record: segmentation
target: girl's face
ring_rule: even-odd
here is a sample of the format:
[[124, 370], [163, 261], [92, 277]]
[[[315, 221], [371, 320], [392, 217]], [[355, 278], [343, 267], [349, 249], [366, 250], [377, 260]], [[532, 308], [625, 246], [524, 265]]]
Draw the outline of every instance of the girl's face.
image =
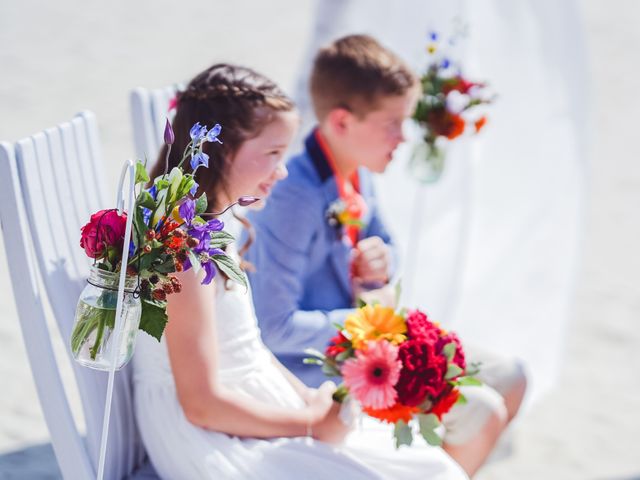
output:
[[240, 147], [232, 158], [227, 180], [227, 192], [230, 197], [229, 201], [234, 201], [241, 196], [254, 196], [265, 200], [275, 183], [287, 176], [287, 171], [284, 161], [284, 155], [297, 130], [299, 122], [298, 114], [294, 111], [289, 112], [277, 112], [272, 121], [263, 128], [259, 135], [242, 143]]

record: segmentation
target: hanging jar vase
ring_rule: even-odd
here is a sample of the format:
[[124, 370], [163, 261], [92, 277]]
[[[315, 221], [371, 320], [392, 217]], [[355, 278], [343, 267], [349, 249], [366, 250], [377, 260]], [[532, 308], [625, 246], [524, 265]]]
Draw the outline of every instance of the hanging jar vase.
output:
[[410, 158], [409, 167], [413, 175], [418, 181], [429, 184], [435, 183], [440, 179], [445, 167], [446, 154], [444, 146], [438, 145], [434, 142], [431, 143], [421, 140], [414, 145]]
[[[71, 336], [71, 349], [74, 359], [84, 366], [95, 369], [109, 371], [111, 360], [115, 361], [115, 368], [119, 369], [128, 363], [133, 354], [142, 310], [139, 296], [135, 291], [138, 276], [126, 276], [124, 294], [120, 318], [116, 320], [116, 312], [120, 272], [110, 272], [93, 265], [90, 270], [88, 283], [82, 292], [77, 305], [74, 324]], [[122, 322], [120, 341], [117, 345], [114, 330], [116, 321]]]

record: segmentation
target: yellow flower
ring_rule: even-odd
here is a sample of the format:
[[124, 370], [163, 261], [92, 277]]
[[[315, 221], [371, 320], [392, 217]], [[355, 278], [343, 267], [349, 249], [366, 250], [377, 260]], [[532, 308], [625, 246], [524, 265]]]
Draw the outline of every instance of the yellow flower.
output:
[[179, 210], [179, 206], [176, 206], [172, 211], [171, 216], [173, 219], [180, 223], [184, 221], [183, 220], [180, 215]]
[[377, 305], [366, 305], [347, 317], [345, 321], [344, 328], [349, 334], [354, 348], [359, 349], [363, 347], [366, 341], [373, 340], [386, 339], [396, 345], [404, 341], [406, 337], [404, 334], [407, 330], [406, 324], [403, 317], [395, 313], [394, 309]]

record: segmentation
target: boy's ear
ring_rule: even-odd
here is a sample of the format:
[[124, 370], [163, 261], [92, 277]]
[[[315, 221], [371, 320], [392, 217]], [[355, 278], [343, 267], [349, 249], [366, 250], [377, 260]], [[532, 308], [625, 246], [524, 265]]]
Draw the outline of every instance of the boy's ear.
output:
[[333, 108], [329, 113], [327, 117], [327, 123], [331, 130], [336, 134], [341, 135], [347, 132], [349, 128], [353, 115], [349, 110], [342, 108]]

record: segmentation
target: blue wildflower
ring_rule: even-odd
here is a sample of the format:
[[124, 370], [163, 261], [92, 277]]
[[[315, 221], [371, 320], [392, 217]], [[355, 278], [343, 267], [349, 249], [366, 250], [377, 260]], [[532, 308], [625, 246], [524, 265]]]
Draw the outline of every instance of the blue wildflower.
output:
[[149, 226], [149, 222], [151, 217], [152, 211], [152, 210], [145, 207], [143, 207], [143, 220], [145, 224], [145, 225]]
[[195, 144], [200, 142], [207, 134], [207, 126], [201, 125], [197, 121], [190, 130], [190, 136], [194, 143]]
[[203, 165], [208, 168], [209, 161], [209, 157], [205, 152], [198, 151], [192, 156], [190, 164], [191, 164], [192, 171], [194, 174], [199, 166]]
[[217, 138], [220, 133], [221, 133], [222, 128], [220, 124], [215, 124], [215, 126], [207, 133], [206, 137], [206, 141], [211, 142], [217, 142], [221, 144], [223, 143]]
[[199, 184], [198, 183], [194, 181], [194, 184], [191, 188], [189, 192], [191, 195], [195, 195], [199, 186]]

